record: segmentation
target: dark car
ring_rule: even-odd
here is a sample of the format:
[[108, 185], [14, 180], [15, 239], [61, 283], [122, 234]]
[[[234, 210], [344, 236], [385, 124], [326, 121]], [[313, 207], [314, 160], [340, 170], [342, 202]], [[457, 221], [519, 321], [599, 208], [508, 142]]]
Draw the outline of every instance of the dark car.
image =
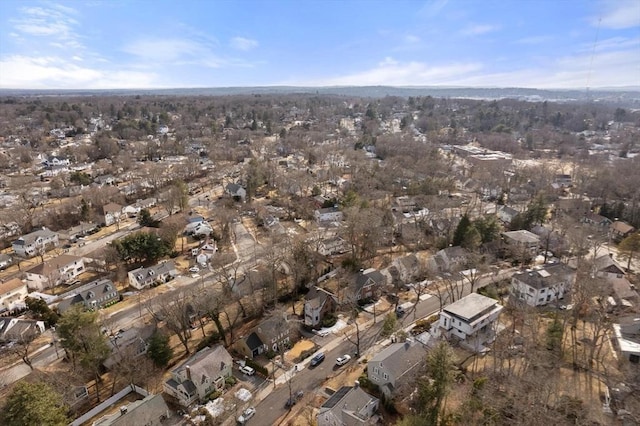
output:
[[322, 352], [321, 352], [317, 354], [311, 359], [310, 365], [313, 367], [314, 367], [320, 364], [325, 358], [325, 354]]
[[398, 306], [396, 309], [396, 317], [400, 318], [401, 317], [406, 313], [404, 308], [402, 306]]
[[301, 390], [299, 390], [291, 397], [286, 401], [285, 406], [286, 408], [290, 408], [294, 405], [304, 396], [304, 392]]

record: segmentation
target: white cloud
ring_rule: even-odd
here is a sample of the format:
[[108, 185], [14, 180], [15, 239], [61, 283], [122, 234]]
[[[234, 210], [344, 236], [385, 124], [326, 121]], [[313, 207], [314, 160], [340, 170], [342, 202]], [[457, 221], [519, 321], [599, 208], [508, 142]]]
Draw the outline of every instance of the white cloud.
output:
[[208, 68], [219, 68], [227, 64], [227, 61], [221, 58], [213, 52], [211, 48], [205, 44], [197, 41], [186, 39], [141, 39], [133, 42], [125, 46], [122, 50], [136, 57], [140, 67], [147, 67], [159, 64], [182, 65], [197, 65], [204, 66]]
[[464, 36], [474, 36], [481, 35], [496, 31], [500, 29], [500, 26], [489, 25], [483, 24], [485, 25], [472, 25], [460, 31], [460, 34]]
[[640, 2], [637, 0], [618, 0], [612, 1], [610, 0], [601, 2], [600, 5], [602, 12], [600, 15], [592, 19], [592, 24], [602, 26], [603, 28], [618, 29], [632, 28], [640, 26]]
[[84, 67], [55, 56], [43, 57], [33, 57], [14, 55], [0, 60], [0, 88], [9, 88], [52, 89], [69, 89], [76, 88], [99, 89], [130, 88], [140, 88], [159, 87], [156, 74], [124, 69], [107, 70]]
[[310, 83], [303, 83], [314, 86], [322, 85], [335, 86], [389, 85], [398, 86], [423, 85], [436, 85], [455, 77], [461, 78], [481, 69], [481, 65], [476, 63], [455, 63], [440, 65], [431, 65], [421, 62], [399, 62], [388, 56], [374, 68], [369, 70], [340, 77], [336, 77]]
[[258, 47], [258, 42], [252, 39], [241, 37], [235, 37], [230, 40], [230, 46], [235, 49], [245, 51], [247, 51]]
[[542, 35], [538, 36], [533, 36], [521, 38], [513, 42], [516, 44], [531, 45], [536, 45], [545, 43], [553, 40], [553, 37], [548, 35]]
[[430, 0], [418, 11], [418, 15], [430, 18], [434, 17], [439, 14], [442, 9], [446, 6], [449, 0]]
[[24, 7], [20, 9], [20, 16], [9, 20], [10, 23], [17, 34], [22, 36], [39, 37], [45, 38], [50, 41], [52, 46], [60, 46], [64, 48], [78, 49], [83, 47], [79, 40], [76, 29], [78, 21], [70, 15], [78, 15], [74, 9], [60, 5], [52, 4], [45, 7]]
[[420, 37], [413, 35], [407, 35], [403, 38], [406, 43], [413, 44], [419, 43], [421, 41]]

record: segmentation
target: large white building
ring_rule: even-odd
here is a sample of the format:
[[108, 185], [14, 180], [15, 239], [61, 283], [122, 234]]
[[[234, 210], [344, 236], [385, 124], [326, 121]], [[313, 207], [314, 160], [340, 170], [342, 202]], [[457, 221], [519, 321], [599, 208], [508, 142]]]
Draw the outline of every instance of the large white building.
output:
[[440, 315], [439, 324], [440, 331], [449, 339], [456, 339], [460, 341], [462, 345], [479, 352], [484, 350], [484, 344], [490, 342], [495, 338], [496, 322], [503, 307], [494, 299], [476, 293], [472, 293], [444, 308]]
[[556, 263], [558, 264], [546, 265], [542, 268], [523, 271], [512, 275], [511, 292], [516, 299], [522, 301], [531, 306], [540, 306], [552, 303], [556, 303], [565, 296], [575, 281], [576, 275], [574, 271], [563, 263]]
[[25, 257], [32, 257], [43, 253], [59, 245], [59, 239], [58, 234], [46, 228], [42, 228], [21, 237], [12, 243], [12, 248], [17, 255]]

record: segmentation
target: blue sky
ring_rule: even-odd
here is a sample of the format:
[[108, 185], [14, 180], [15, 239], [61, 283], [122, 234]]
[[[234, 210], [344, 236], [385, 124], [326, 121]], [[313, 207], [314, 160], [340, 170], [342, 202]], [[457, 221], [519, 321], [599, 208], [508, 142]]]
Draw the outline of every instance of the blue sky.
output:
[[206, 87], [284, 85], [324, 86], [329, 85], [381, 85], [410, 86], [431, 85], [489, 87], [584, 88], [588, 87], [640, 86], [640, 0], [551, 0], [307, 1], [143, 0], [133, 1], [30, 1], [0, 0], [0, 88], [71, 89]]

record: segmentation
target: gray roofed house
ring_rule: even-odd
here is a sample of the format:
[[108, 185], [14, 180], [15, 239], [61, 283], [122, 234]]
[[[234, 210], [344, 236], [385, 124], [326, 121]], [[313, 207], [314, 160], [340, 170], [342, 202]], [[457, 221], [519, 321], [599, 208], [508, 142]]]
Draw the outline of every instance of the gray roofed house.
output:
[[597, 276], [606, 278], [609, 277], [615, 278], [616, 277], [622, 277], [625, 273], [623, 269], [613, 258], [613, 254], [605, 254], [595, 259], [594, 264], [594, 271]]
[[157, 283], [162, 283], [167, 282], [176, 277], [178, 274], [173, 261], [165, 261], [147, 268], [142, 267], [128, 272], [128, 278], [131, 286], [137, 289], [141, 289], [152, 286]]
[[6, 317], [0, 317], [0, 341], [10, 342], [11, 341], [19, 341], [32, 339], [43, 333], [45, 330], [45, 325], [43, 321]]
[[119, 301], [120, 295], [116, 287], [112, 281], [107, 279], [102, 279], [94, 282], [93, 285], [84, 285], [78, 293], [62, 300], [58, 305], [59, 312], [63, 313], [75, 305], [81, 304], [87, 309], [91, 310], [107, 306]]
[[523, 271], [517, 273], [512, 276], [511, 291], [517, 300], [520, 300], [531, 306], [541, 306], [550, 303], [556, 303], [564, 297], [574, 283], [576, 278], [576, 274], [574, 270], [562, 263], [548, 264], [541, 268]]
[[236, 183], [230, 183], [226, 185], [225, 190], [229, 195], [242, 201], [246, 198], [246, 189], [244, 188], [240, 185]]
[[497, 212], [498, 218], [504, 223], [510, 224], [513, 219], [519, 214], [519, 212], [513, 208], [509, 207], [510, 206], [502, 205], [504, 206], [499, 206]]
[[370, 268], [359, 272], [355, 281], [355, 286], [353, 289], [353, 293], [356, 301], [359, 300], [371, 298], [376, 298], [379, 296], [380, 290], [386, 283], [386, 277], [379, 271], [374, 268]]
[[616, 342], [616, 349], [621, 353], [623, 357], [636, 364], [640, 363], [640, 317], [627, 317], [619, 320], [619, 323], [613, 325]]
[[376, 354], [368, 361], [367, 368], [368, 378], [379, 387], [385, 396], [390, 397], [399, 387], [409, 383], [412, 379], [414, 375], [424, 363], [427, 352], [427, 348], [419, 342], [406, 341], [406, 342], [392, 344]]
[[317, 222], [330, 222], [341, 221], [343, 218], [343, 213], [339, 209], [339, 208], [334, 206], [334, 207], [321, 208], [314, 211], [314, 216]]
[[334, 311], [338, 303], [336, 296], [329, 292], [318, 287], [312, 287], [305, 297], [304, 311], [305, 313], [304, 323], [308, 326], [318, 326], [322, 321], [326, 314]]
[[59, 245], [59, 239], [58, 234], [46, 228], [43, 228], [22, 236], [12, 243], [12, 247], [15, 253], [18, 255], [26, 257], [33, 257], [41, 252], [43, 253]]
[[514, 231], [503, 232], [501, 235], [506, 247], [511, 253], [514, 256], [532, 256], [536, 254], [540, 244], [540, 238], [531, 232], [526, 230], [518, 230]]
[[1, 253], [0, 256], [0, 270], [4, 270], [5, 269], [13, 263], [11, 256], [7, 254]]
[[464, 248], [460, 246], [452, 246], [438, 251], [429, 261], [431, 269], [441, 272], [446, 272], [463, 267], [468, 262], [469, 252]]
[[171, 378], [163, 384], [164, 392], [176, 398], [181, 405], [186, 406], [190, 405], [195, 401], [204, 399], [210, 392], [224, 388], [226, 378], [232, 376], [232, 366], [233, 360], [231, 356], [223, 346], [218, 344], [212, 347], [205, 348], [195, 354], [179, 366], [171, 371]]
[[140, 357], [147, 352], [149, 346], [148, 341], [156, 330], [156, 325], [142, 325], [130, 328], [113, 336], [109, 337], [108, 344], [111, 350], [111, 355], [102, 363], [106, 368], [110, 369], [124, 358], [128, 359]]
[[375, 415], [380, 401], [367, 393], [359, 387], [343, 386], [334, 393], [320, 408], [316, 417], [318, 426], [355, 426], [372, 425], [377, 423], [378, 419]]
[[170, 412], [162, 396], [150, 394], [141, 400], [135, 401], [127, 405], [120, 408], [120, 412], [103, 417], [94, 422], [92, 426], [127, 426], [134, 425], [157, 426], [166, 424], [166, 420], [170, 417]]

